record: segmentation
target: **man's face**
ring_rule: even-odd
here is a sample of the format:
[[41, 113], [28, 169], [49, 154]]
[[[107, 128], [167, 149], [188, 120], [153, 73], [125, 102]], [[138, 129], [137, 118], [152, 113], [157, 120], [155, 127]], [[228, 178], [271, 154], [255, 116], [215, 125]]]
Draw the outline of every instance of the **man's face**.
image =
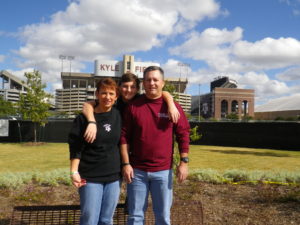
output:
[[137, 86], [135, 81], [130, 81], [128, 82], [123, 82], [120, 86], [119, 88], [123, 101], [127, 102], [129, 101], [137, 94], [138, 90]]
[[150, 71], [147, 73], [143, 82], [144, 88], [145, 88], [146, 96], [151, 99], [155, 99], [161, 97], [162, 95], [162, 90], [164, 86], [164, 82], [162, 78], [162, 76], [159, 70], [153, 70], [155, 71]]

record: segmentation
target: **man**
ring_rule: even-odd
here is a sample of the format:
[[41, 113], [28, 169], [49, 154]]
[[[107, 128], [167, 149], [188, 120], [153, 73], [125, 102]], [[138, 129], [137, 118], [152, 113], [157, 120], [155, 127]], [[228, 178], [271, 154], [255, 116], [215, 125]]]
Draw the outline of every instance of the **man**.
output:
[[167, 105], [162, 97], [162, 90], [164, 86], [164, 71], [159, 67], [155, 66], [151, 66], [145, 69], [143, 83], [145, 90], [145, 94], [131, 103], [125, 111], [123, 120], [123, 124], [121, 138], [121, 153], [124, 179], [127, 181], [128, 209], [129, 214], [128, 221], [128, 225], [140, 225], [144, 224], [144, 213], [147, 207], [148, 197], [149, 192], [151, 193], [152, 201], [155, 217], [155, 225], [170, 225], [170, 210], [172, 203], [172, 170], [173, 148], [173, 131], [175, 133], [180, 152], [181, 160], [177, 170], [178, 181], [181, 182], [185, 180], [188, 174], [188, 168], [189, 132], [190, 126], [182, 109], [176, 102], [176, 106], [180, 113], [180, 118], [176, 124], [172, 123], [168, 117], [168, 110]]

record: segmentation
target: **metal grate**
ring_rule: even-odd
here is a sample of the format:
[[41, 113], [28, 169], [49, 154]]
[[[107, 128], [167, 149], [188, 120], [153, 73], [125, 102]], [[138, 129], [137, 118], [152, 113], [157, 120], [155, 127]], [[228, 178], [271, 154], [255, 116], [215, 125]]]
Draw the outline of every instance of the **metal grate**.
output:
[[[20, 206], [14, 207], [10, 223], [10, 225], [75, 225], [79, 224], [80, 212], [80, 205], [58, 205], [56, 206]], [[171, 212], [171, 217], [172, 225], [203, 225], [203, 214], [202, 205], [200, 201], [188, 201], [179, 200], [174, 201]], [[114, 216], [114, 225], [125, 225], [127, 220], [127, 216], [124, 210], [124, 204], [119, 203], [116, 209]], [[153, 225], [155, 222], [154, 216], [151, 205], [150, 203], [148, 209], [145, 215], [145, 225]]]

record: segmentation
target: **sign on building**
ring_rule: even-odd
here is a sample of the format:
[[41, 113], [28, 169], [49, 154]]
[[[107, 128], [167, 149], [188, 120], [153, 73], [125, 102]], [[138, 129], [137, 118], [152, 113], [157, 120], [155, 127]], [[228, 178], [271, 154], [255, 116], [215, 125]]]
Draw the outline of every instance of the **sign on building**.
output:
[[[104, 60], [106, 61], [95, 60], [95, 70], [94, 72], [96, 76], [101, 76], [118, 77], [122, 76], [124, 72], [126, 72], [123, 67], [123, 61], [112, 61]], [[133, 71], [129, 71], [141, 78], [143, 77], [143, 71], [149, 66], [159, 66], [159, 64], [158, 63], [148, 62], [134, 62], [133, 69]]]
[[120, 77], [123, 73], [123, 63], [120, 61], [103, 61], [95, 60], [95, 75], [98, 76], [103, 76], [116, 77]]

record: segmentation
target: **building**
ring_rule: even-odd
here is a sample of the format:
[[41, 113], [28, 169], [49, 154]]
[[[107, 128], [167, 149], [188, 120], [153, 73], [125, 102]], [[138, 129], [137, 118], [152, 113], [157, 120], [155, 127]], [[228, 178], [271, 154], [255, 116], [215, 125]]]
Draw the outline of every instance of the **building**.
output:
[[211, 118], [219, 119], [226, 118], [230, 114], [237, 114], [240, 119], [244, 116], [249, 116], [254, 117], [254, 90], [250, 89], [241, 89], [237, 88], [237, 83], [233, 80], [231, 80], [227, 77], [217, 77], [211, 84], [211, 92], [203, 95], [197, 96], [192, 97], [192, 115], [199, 115], [199, 104], [200, 106], [200, 116], [206, 119]]
[[[81, 111], [83, 103], [91, 100], [95, 99], [95, 92], [97, 83], [101, 78], [110, 77], [114, 79], [118, 82], [121, 76], [125, 73], [129, 71], [135, 74], [142, 80], [143, 78], [143, 70], [149, 66], [154, 65], [159, 66], [159, 64], [151, 62], [140, 62], [134, 61], [134, 56], [125, 54], [122, 61], [103, 61], [95, 60], [94, 73], [83, 73], [63, 72], [61, 73], [62, 85], [62, 89], [56, 89], [56, 107], [57, 111], [72, 114], [76, 111]], [[187, 83], [187, 79], [177, 79], [167, 78], [166, 81], [170, 84], [174, 85], [176, 90], [178, 93], [178, 101], [186, 112], [189, 113], [191, 108], [191, 96], [183, 93], [186, 88]], [[143, 87], [140, 88], [143, 90]]]
[[27, 85], [23, 83], [20, 79], [8, 72], [8, 71], [3, 70], [0, 72], [1, 82], [0, 96], [2, 96], [4, 100], [12, 102], [18, 102], [20, 99], [20, 94], [26, 94], [27, 86]]
[[293, 95], [270, 100], [270, 101], [262, 105], [257, 106], [255, 109], [255, 119], [260, 120], [294, 120], [300, 118], [300, 94], [298, 93]]

